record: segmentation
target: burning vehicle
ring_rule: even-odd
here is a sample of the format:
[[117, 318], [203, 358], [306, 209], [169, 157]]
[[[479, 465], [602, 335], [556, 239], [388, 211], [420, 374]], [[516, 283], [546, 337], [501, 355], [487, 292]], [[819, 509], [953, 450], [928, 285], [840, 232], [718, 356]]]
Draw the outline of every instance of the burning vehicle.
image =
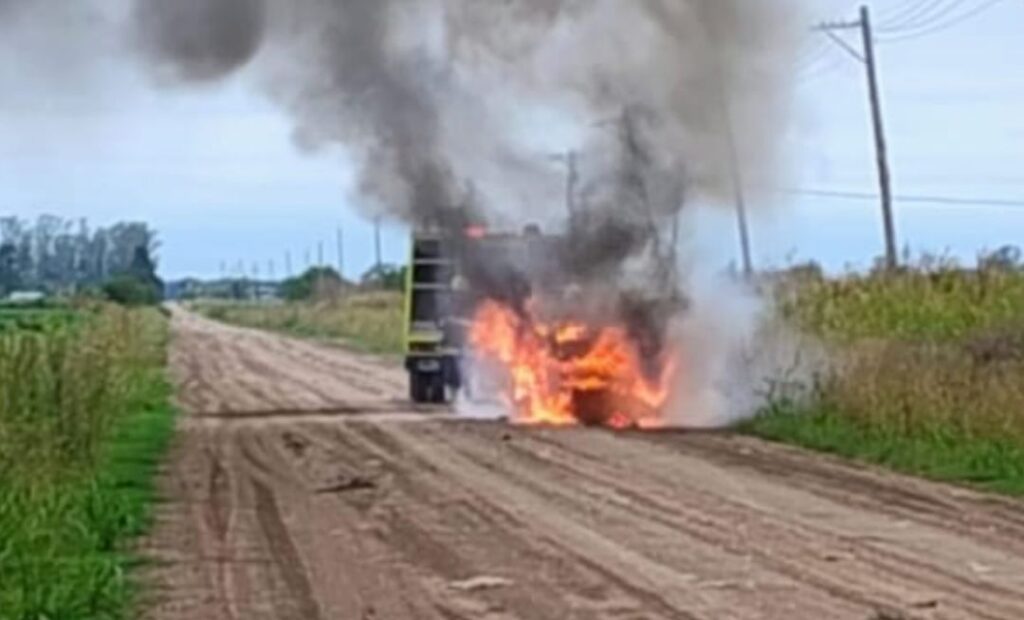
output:
[[[669, 340], [670, 321], [684, 306], [673, 286], [644, 293], [596, 282], [584, 269], [566, 269], [584, 260], [587, 248], [576, 228], [564, 236], [543, 235], [537, 226], [528, 226], [521, 235], [493, 234], [473, 225], [460, 234], [424, 233], [414, 235], [407, 287], [407, 366], [412, 401], [420, 403], [444, 403], [461, 394], [469, 399], [498, 398], [508, 409], [513, 423], [566, 426], [580, 424], [623, 428], [655, 425], [670, 396], [671, 382], [679, 367]], [[602, 239], [588, 232], [587, 239]]]

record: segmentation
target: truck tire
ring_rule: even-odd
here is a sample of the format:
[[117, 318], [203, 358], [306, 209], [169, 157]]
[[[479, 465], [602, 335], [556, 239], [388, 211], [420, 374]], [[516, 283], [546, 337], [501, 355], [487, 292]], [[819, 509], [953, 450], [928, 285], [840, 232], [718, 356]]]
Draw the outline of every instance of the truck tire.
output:
[[446, 401], [445, 384], [444, 377], [441, 373], [422, 373], [414, 371], [410, 373], [410, 400], [417, 404], [444, 404]]
[[409, 396], [411, 401], [416, 404], [422, 404], [427, 402], [426, 383], [422, 374], [414, 371], [409, 373]]
[[433, 404], [447, 404], [447, 396], [446, 392], [447, 388], [447, 384], [445, 376], [440, 373], [438, 373], [430, 377], [431, 388], [430, 389], [430, 399]]

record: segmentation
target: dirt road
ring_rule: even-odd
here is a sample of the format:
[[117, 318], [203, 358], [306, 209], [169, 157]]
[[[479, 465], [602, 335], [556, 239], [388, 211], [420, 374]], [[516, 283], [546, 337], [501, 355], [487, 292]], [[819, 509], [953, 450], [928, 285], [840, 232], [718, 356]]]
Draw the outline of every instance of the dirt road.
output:
[[499, 423], [458, 420], [443, 412], [414, 412], [403, 402], [404, 376], [394, 364], [261, 333], [225, 327], [180, 312], [174, 319], [173, 365], [186, 415], [164, 484], [170, 501], [163, 506], [148, 550], [156, 561], [147, 576], [155, 594], [148, 617], [157, 620], [355, 619], [359, 620], [722, 619], [1024, 618], [1024, 509], [1017, 503], [859, 468], [746, 438], [714, 434], [616, 434], [604, 431], [507, 428]]

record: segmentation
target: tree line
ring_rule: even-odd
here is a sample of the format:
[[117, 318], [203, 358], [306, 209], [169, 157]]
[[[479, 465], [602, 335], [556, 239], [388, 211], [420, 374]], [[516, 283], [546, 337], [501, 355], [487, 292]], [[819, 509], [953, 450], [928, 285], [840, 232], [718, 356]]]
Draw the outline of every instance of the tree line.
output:
[[7, 295], [14, 291], [28, 290], [54, 294], [71, 294], [94, 290], [148, 297], [159, 296], [163, 285], [156, 276], [155, 254], [159, 246], [156, 232], [143, 222], [120, 222], [107, 227], [92, 228], [85, 219], [72, 220], [45, 214], [32, 222], [15, 216], [0, 217], [0, 293]]

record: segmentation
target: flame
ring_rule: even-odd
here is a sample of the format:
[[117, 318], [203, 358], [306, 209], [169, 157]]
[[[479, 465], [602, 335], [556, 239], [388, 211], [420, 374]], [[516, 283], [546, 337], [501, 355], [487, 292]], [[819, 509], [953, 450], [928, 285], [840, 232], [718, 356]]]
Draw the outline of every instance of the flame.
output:
[[669, 386], [677, 367], [674, 354], [658, 361], [654, 379], [641, 358], [638, 347], [625, 328], [616, 326], [593, 327], [581, 322], [565, 321], [552, 324], [539, 320], [530, 303], [523, 313], [489, 300], [478, 309], [469, 334], [471, 343], [478, 355], [497, 362], [506, 370], [507, 378], [503, 396], [513, 412], [513, 420], [518, 423], [566, 426], [582, 423], [602, 425], [616, 429], [657, 426], [660, 415], [669, 397]]

